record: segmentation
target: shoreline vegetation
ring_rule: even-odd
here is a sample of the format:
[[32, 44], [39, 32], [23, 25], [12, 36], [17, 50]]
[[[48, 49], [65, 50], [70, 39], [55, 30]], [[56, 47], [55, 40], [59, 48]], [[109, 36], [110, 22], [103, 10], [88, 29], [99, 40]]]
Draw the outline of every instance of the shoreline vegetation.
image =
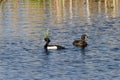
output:
[[[92, 5], [96, 5], [95, 3], [99, 4], [97, 5], [102, 4], [105, 4], [103, 5], [107, 7], [106, 8], [110, 9], [111, 7], [113, 9], [114, 8], [118, 5], [120, 1], [118, 0], [74, 0], [76, 1], [72, 0], [67, 0], [69, 1], [65, 0], [60, 0], [62, 1], [56, 0], [22, 0], [23, 2], [28, 1], [31, 3], [39, 4], [38, 3], [41, 5], [46, 3], [47, 2], [51, 3], [52, 4], [62, 5], [65, 4], [70, 4], [74, 2], [79, 3], [77, 4], [81, 4], [84, 3], [82, 4], [91, 6]], [[0, 0], [0, 4], [7, 2], [9, 0]], [[17, 2], [19, 2], [18, 0]], [[13, 0], [11, 0], [11, 1], [12, 1]]]
[[[24, 2], [27, 1], [34, 3], [41, 3], [42, 4], [46, 2], [58, 3], [62, 3], [62, 4], [67, 3], [71, 2], [69, 3], [75, 2], [84, 3], [85, 4], [89, 3], [89, 4], [93, 3], [94, 5], [94, 2], [101, 3], [99, 2], [104, 3], [107, 5], [109, 6], [107, 7], [111, 7], [115, 6], [116, 3], [119, 3], [119, 0], [75, 0], [77, 1], [71, 0], [60, 0], [62, 1], [56, 0], [20, 0]], [[9, 0], [0, 0], [0, 3], [8, 1]], [[18, 0], [17, 2], [19, 2]], [[11, 0], [11, 1], [12, 1], [13, 0]]]

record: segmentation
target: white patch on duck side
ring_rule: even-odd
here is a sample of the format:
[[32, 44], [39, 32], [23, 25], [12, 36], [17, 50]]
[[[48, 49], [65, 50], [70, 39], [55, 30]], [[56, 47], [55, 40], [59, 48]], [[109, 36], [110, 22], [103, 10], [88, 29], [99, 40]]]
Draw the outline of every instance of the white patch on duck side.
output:
[[57, 46], [48, 46], [47, 49], [57, 49]]

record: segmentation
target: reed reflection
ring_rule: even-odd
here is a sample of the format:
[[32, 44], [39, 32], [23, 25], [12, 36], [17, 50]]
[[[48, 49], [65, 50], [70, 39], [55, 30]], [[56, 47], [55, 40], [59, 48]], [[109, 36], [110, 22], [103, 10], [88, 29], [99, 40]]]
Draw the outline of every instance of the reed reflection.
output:
[[[10, 6], [16, 5], [16, 7], [14, 6], [14, 13], [16, 13], [16, 10], [20, 8], [24, 8], [23, 11], [24, 9], [26, 13], [26, 17], [27, 16], [33, 19], [37, 19], [36, 18], [41, 21], [41, 23], [47, 20], [45, 19], [47, 18], [44, 16], [49, 15], [46, 17], [48, 17], [47, 19], [51, 19], [49, 21], [54, 23], [61, 22], [64, 20], [66, 20], [68, 18], [72, 19], [77, 16], [80, 17], [86, 18], [89, 19], [89, 18], [92, 14], [99, 13], [107, 13], [105, 14], [109, 17], [115, 17], [119, 16], [118, 9], [119, 9], [119, 5], [120, 1], [118, 0], [43, 0], [35, 1], [31, 0], [21, 1], [13, 1], [9, 0], [11, 1], [7, 1], [7, 3], [11, 3], [13, 5], [8, 5]], [[0, 3], [4, 2], [4, 0], [1, 0]], [[41, 15], [41, 17], [37, 17], [39, 16]], [[30, 16], [33, 15], [35, 16]], [[22, 6], [21, 4], [22, 2]], [[7, 4], [6, 6], [8, 6]]]
[[[8, 30], [12, 29], [14, 29], [10, 31], [15, 31], [15, 34], [20, 35], [21, 35], [21, 32], [25, 34], [28, 34], [28, 36], [32, 36], [29, 34], [34, 32], [32, 31], [37, 31], [35, 30], [39, 28], [34, 28], [34, 26], [42, 26], [40, 27], [47, 25], [52, 26], [56, 25], [57, 26], [61, 26], [65, 25], [64, 22], [74, 22], [76, 19], [80, 21], [79, 17], [80, 18], [84, 19], [89, 22], [92, 22], [91, 19], [93, 15], [98, 14], [102, 15], [102, 14], [106, 15], [106, 18], [111, 17], [115, 18], [120, 16], [119, 12], [120, 4], [120, 0], [33, 0], [20, 0], [22, 1], [14, 0], [0, 0], [0, 1], [2, 5], [0, 5], [0, 28], [2, 26], [11, 26], [12, 28], [8, 27], [11, 28]], [[20, 31], [19, 30], [21, 29], [15, 26], [18, 26], [27, 27], [27, 28]], [[1, 7], [3, 4], [4, 6], [5, 7]], [[20, 32], [20, 34], [18, 34], [18, 32]], [[4, 5], [5, 3], [7, 5]], [[39, 29], [40, 31], [40, 28]]]
[[84, 0], [86, 1], [80, 0], [61, 0], [63, 1], [56, 0], [52, 0], [52, 1], [50, 0], [50, 6], [51, 10], [50, 8], [50, 13], [53, 13], [50, 15], [54, 16], [54, 19], [52, 20], [56, 20], [52, 22], [62, 22], [64, 20], [69, 19], [67, 18], [72, 19], [76, 17], [76, 16], [79, 17], [85, 18], [89, 21], [90, 21], [90, 17], [94, 14], [105, 14], [107, 18], [108, 17], [118, 17], [119, 15], [119, 5], [120, 1], [118, 0]]

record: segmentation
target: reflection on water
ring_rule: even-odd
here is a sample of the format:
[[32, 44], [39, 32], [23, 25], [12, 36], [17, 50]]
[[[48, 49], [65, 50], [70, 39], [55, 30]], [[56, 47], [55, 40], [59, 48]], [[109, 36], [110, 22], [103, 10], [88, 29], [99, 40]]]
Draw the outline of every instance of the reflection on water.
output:
[[[65, 23], [68, 23], [66, 21], [69, 20], [69, 24], [73, 24], [75, 19], [76, 20], [77, 19], [88, 21], [88, 23], [91, 23], [92, 21], [91, 21], [93, 16], [94, 17], [93, 15], [100, 15], [101, 16], [101, 14], [104, 16], [105, 14], [106, 18], [108, 18], [108, 17], [113, 17], [114, 19], [115, 17], [119, 17], [120, 16], [119, 13], [120, 13], [120, 11], [119, 11], [119, 3], [120, 3], [120, 1], [119, 0], [69, 0], [70, 1], [62, 0], [62, 1], [59, 1], [59, 0], [53, 0], [51, 1], [51, 0], [45, 1], [45, 0], [40, 0], [41, 1], [25, 0], [24, 2], [23, 0], [20, 1], [16, 0], [15, 2], [14, 0], [9, 0], [9, 1], [3, 0], [3, 1], [1, 0], [1, 7], [0, 13], [1, 15], [0, 15], [0, 23], [1, 24], [0, 27], [3, 27], [3, 25], [6, 25], [7, 31], [11, 31], [11, 32], [14, 32], [14, 34], [11, 35], [18, 35], [18, 36], [21, 35], [21, 32], [24, 35], [24, 34], [27, 34], [28, 37], [29, 33], [32, 33], [32, 31], [34, 31], [34, 29], [40, 29], [40, 28], [34, 28], [36, 26], [38, 27], [38, 26], [55, 26], [56, 24], [57, 26], [64, 26], [65, 25]], [[16, 27], [16, 26], [27, 27], [26, 29], [21, 30], [22, 28], [19, 27]], [[75, 21], [76, 24], [79, 24], [80, 23], [80, 21]], [[1, 30], [1, 29], [5, 29], [6, 30], [5, 27], [0, 29], [1, 31], [0, 32], [3, 33], [3, 30]], [[15, 29], [15, 30], [12, 30], [12, 29]], [[16, 31], [15, 33], [14, 31]]]
[[[89, 21], [89, 20], [93, 14], [102, 14], [106, 16], [107, 17], [118, 17], [119, 15], [119, 5], [120, 1], [118, 0], [68, 0], [70, 1], [62, 0], [63, 1], [55, 0], [41, 0], [37, 1], [29, 0], [22, 1], [24, 0], [18, 1], [19, 0], [13, 1], [14, 0], [10, 0], [5, 3], [6, 2], [1, 2], [2, 8], [0, 8], [5, 10], [0, 13], [6, 16], [7, 17], [11, 17], [14, 22], [14, 23], [18, 21], [14, 20], [15, 19], [20, 20], [18, 19], [23, 19], [23, 21], [25, 20], [29, 20], [28, 24], [35, 25], [35, 22], [36, 22], [37, 24], [36, 17], [40, 22], [42, 26], [42, 23], [48, 22], [48, 24], [50, 23], [51, 25], [56, 24], [57, 26], [59, 22], [60, 23], [65, 22], [69, 17], [69, 19], [73, 19], [77, 17], [79, 18], [83, 18]], [[32, 18], [31, 22], [29, 19], [31, 19]], [[28, 4], [30, 5], [26, 5], [26, 3]], [[4, 1], [6, 0], [2, 0]], [[33, 21], [34, 23], [32, 23]], [[5, 13], [6, 12], [8, 13]], [[35, 16], [32, 16], [33, 15]]]
[[[80, 80], [78, 79], [85, 80], [120, 80], [120, 58], [119, 60], [120, 52], [120, 0], [0, 0], [0, 80], [62, 80], [60, 79], [69, 80]], [[58, 50], [52, 51], [53, 50], [48, 51], [50, 55], [46, 55], [43, 47], [45, 43], [43, 40], [45, 36], [45, 32], [48, 28], [50, 33], [51, 43], [49, 44], [59, 44], [66, 47], [68, 49], [57, 51]], [[83, 51], [78, 47], [73, 47], [72, 43], [74, 39], [78, 39], [84, 32], [90, 37], [87, 38], [88, 46]]]

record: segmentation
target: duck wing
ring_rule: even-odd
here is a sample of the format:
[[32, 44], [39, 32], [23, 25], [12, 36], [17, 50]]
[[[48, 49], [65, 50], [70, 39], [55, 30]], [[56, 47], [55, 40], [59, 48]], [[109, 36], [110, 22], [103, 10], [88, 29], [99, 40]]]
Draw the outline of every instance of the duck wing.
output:
[[74, 42], [73, 40], [73, 45], [78, 46], [80, 44], [81, 44], [82, 41], [80, 40], [75, 40]]

